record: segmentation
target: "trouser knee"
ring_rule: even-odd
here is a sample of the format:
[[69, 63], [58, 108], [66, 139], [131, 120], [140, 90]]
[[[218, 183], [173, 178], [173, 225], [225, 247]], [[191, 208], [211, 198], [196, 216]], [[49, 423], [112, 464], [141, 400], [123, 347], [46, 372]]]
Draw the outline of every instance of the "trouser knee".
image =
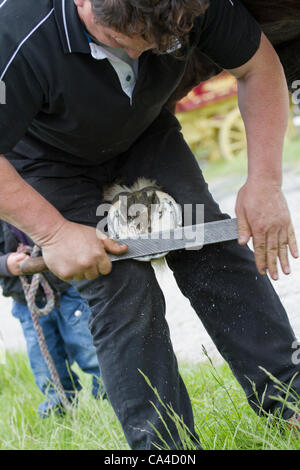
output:
[[99, 278], [93, 281], [85, 281], [78, 286], [81, 293], [88, 301], [91, 309], [91, 313], [89, 325], [96, 348], [107, 336], [121, 335], [127, 328], [130, 330], [134, 329], [141, 334], [147, 330], [153, 314], [159, 315], [164, 314], [165, 307], [163, 294], [156, 279], [154, 271], [150, 263], [140, 262], [134, 260], [130, 261], [123, 261], [113, 264], [113, 268], [110, 274], [106, 276], [99, 276]]

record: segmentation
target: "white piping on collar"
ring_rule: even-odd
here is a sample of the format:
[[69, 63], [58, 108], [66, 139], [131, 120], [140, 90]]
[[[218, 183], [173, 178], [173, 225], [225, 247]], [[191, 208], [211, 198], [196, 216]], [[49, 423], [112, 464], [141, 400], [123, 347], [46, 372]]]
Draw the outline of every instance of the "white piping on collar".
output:
[[8, 63], [5, 67], [1, 75], [0, 74], [0, 79], [1, 81], [4, 77], [9, 67], [15, 58], [19, 51], [23, 45], [39, 27], [49, 18], [54, 11], [54, 8], [52, 8], [52, 10], [35, 26], [20, 43], [10, 59]]
[[2, 8], [7, 1], [8, 0], [3, 0], [1, 4], [0, 2], [0, 8]]
[[66, 19], [65, 1], [66, 0], [62, 0], [62, 6], [63, 20], [65, 32], [67, 41], [67, 45], [68, 45], [69, 52], [72, 52], [71, 47], [70, 40], [68, 32], [67, 24]]

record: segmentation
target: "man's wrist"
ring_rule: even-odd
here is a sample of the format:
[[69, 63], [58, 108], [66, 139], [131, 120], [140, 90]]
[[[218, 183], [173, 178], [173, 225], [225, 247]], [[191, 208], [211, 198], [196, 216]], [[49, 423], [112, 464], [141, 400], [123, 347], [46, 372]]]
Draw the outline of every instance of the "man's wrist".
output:
[[248, 180], [252, 182], [260, 183], [260, 182], [268, 186], [282, 188], [282, 176], [283, 172], [282, 165], [282, 151], [271, 151], [259, 149], [254, 151], [251, 151], [248, 150]]
[[49, 219], [44, 222], [42, 226], [40, 224], [37, 228], [35, 233], [35, 229], [31, 236], [34, 243], [42, 248], [44, 245], [48, 244], [52, 240], [65, 224], [67, 222], [65, 218], [59, 214], [59, 216], [55, 217], [55, 220], [51, 220], [49, 224]]
[[282, 186], [282, 173], [278, 174], [277, 172], [273, 173], [270, 171], [263, 170], [265, 171], [252, 171], [248, 173], [247, 182], [247, 183], [257, 185], [262, 185], [267, 187], [271, 189], [271, 188], [281, 190]]

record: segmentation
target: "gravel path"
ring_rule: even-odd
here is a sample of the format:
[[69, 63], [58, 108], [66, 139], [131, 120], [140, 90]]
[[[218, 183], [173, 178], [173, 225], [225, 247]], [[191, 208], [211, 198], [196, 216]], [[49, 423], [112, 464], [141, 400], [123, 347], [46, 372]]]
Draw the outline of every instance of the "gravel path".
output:
[[[157, 274], [166, 299], [167, 309], [167, 317], [175, 351], [179, 360], [194, 362], [200, 362], [206, 359], [201, 348], [203, 344], [210, 356], [216, 362], [223, 360], [185, 297], [180, 292], [170, 271], [167, 268]], [[299, 312], [300, 298], [300, 260], [291, 260], [292, 274], [281, 278], [274, 285], [287, 311], [296, 336], [300, 337], [300, 316]], [[21, 350], [25, 349], [25, 343], [19, 323], [10, 315], [11, 301], [0, 295], [0, 342], [2, 336], [6, 350]], [[300, 164], [296, 167], [286, 168], [284, 172], [284, 190], [287, 198], [300, 246]], [[222, 210], [234, 216], [234, 206], [237, 192], [243, 181], [237, 176], [219, 180], [210, 187], [211, 192], [220, 205]]]
[[[167, 301], [167, 316], [170, 327], [174, 348], [179, 359], [194, 362], [200, 362], [206, 359], [202, 351], [202, 344], [208, 352], [210, 357], [216, 362], [221, 361], [222, 359], [189, 303], [187, 299], [183, 298], [177, 287], [172, 274], [167, 271], [160, 280]], [[288, 276], [281, 275], [279, 281], [272, 282], [286, 310], [297, 337], [300, 338], [300, 260], [291, 259], [292, 274]], [[289, 206], [300, 247], [300, 163], [297, 167], [286, 168], [284, 172], [284, 190]], [[220, 205], [222, 211], [227, 213], [234, 217], [234, 209], [237, 192], [244, 182], [240, 177], [233, 177], [229, 179], [220, 180], [210, 186], [211, 192]]]

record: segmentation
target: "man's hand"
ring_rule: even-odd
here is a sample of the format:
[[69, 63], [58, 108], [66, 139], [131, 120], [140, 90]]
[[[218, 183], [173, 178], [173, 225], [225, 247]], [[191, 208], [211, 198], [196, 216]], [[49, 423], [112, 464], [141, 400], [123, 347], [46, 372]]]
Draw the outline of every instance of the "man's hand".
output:
[[286, 201], [280, 187], [276, 186], [270, 186], [266, 180], [262, 181], [248, 181], [239, 192], [236, 205], [236, 214], [238, 219], [239, 237], [239, 243], [244, 246], [249, 242], [251, 235], [253, 238], [256, 264], [259, 272], [264, 275], [268, 270], [273, 280], [278, 280], [277, 258], [279, 258], [282, 270], [286, 274], [290, 274], [290, 267], [288, 257], [288, 247], [294, 259], [299, 257], [295, 235]]
[[92, 280], [96, 278], [101, 274], [105, 275], [109, 274], [112, 268], [111, 262], [106, 252], [117, 254], [121, 254], [127, 251], [128, 248], [117, 243], [95, 229], [87, 226], [65, 221], [55, 233], [48, 239], [40, 242], [39, 245], [42, 249], [44, 260], [50, 270], [58, 277], [63, 280], [68, 281], [74, 280], [79, 281], [86, 279]]
[[8, 257], [6, 262], [8, 271], [14, 276], [18, 276], [22, 275], [22, 273], [20, 267], [20, 263], [29, 257], [26, 253], [22, 253], [14, 252], [16, 253], [11, 253]]
[[100, 274], [108, 274], [111, 270], [111, 262], [105, 251], [120, 255], [129, 249], [111, 240], [103, 234], [100, 239], [95, 228], [69, 222], [44, 198], [21, 178], [4, 156], [0, 155], [0, 215], [1, 219], [17, 227], [29, 236], [33, 242], [42, 248], [44, 259], [49, 269], [60, 278], [66, 281], [88, 279], [93, 280]]

